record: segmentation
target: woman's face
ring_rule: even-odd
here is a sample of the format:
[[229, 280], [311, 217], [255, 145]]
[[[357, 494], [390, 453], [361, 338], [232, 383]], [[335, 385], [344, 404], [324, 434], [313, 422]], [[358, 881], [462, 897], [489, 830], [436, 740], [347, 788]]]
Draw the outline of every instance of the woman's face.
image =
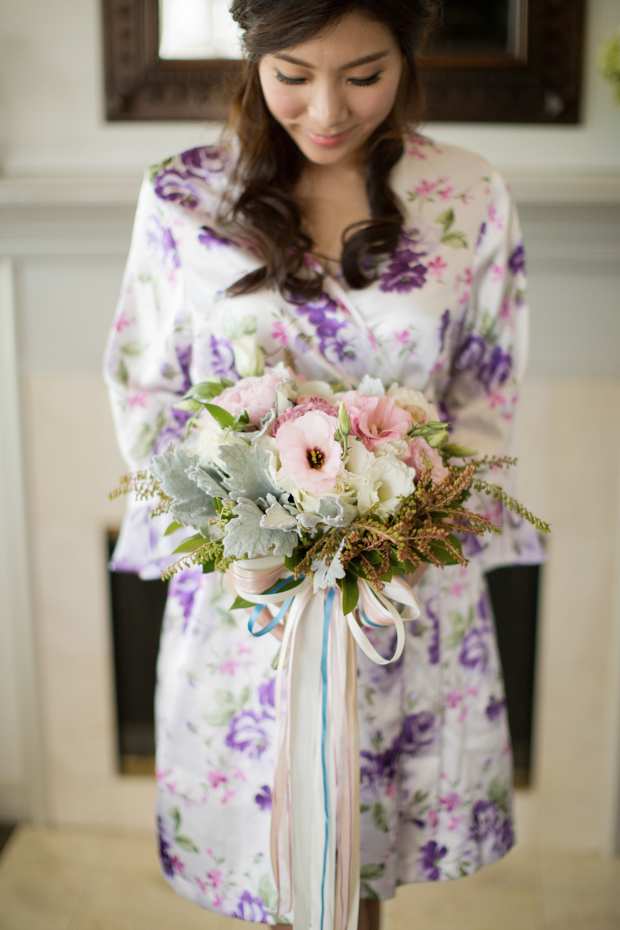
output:
[[351, 13], [341, 20], [325, 34], [298, 45], [263, 57], [259, 64], [259, 75], [266, 103], [273, 116], [289, 134], [309, 161], [318, 165], [333, 165], [356, 160], [373, 131], [383, 122], [393, 107], [403, 67], [403, 57], [396, 39], [387, 27], [358, 13]]

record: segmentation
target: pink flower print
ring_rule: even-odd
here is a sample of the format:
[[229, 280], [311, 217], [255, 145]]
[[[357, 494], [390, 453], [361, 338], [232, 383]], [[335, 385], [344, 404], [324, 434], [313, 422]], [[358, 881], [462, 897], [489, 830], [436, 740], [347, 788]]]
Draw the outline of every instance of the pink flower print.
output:
[[130, 326], [131, 322], [126, 315], [124, 309], [120, 314], [115, 324], [115, 330], [118, 332], [122, 332], [123, 329]]
[[451, 812], [461, 804], [461, 799], [459, 795], [455, 792], [451, 792], [446, 795], [440, 799], [440, 805], [445, 808], [449, 812]]
[[179, 874], [183, 875], [183, 871], [185, 867], [185, 863], [184, 863], [175, 855], [173, 855], [170, 860], [175, 872]]
[[194, 876], [194, 879], [200, 888], [203, 894], [205, 894], [207, 889], [207, 883], [205, 882], [197, 876]]
[[238, 655], [240, 655], [251, 654], [252, 650], [248, 647], [242, 643], [238, 643], [240, 644], [237, 644], [237, 651]]
[[438, 196], [443, 200], [449, 199], [452, 195], [454, 190], [453, 186], [448, 186], [438, 191]]
[[213, 869], [205, 874], [207, 879], [208, 879], [209, 883], [214, 890], [224, 886], [225, 883], [223, 873], [218, 869]]
[[496, 206], [492, 205], [488, 207], [488, 217], [491, 222], [495, 221], [497, 214]]
[[432, 828], [436, 828], [438, 824], [439, 819], [439, 815], [437, 809], [433, 809], [428, 812], [428, 822]]
[[466, 286], [470, 287], [473, 282], [473, 273], [471, 267], [465, 270], [463, 279]]
[[227, 784], [228, 778], [224, 772], [221, 769], [212, 771], [207, 774], [207, 778], [212, 788], [217, 788], [221, 784]]
[[491, 279], [493, 282], [497, 282], [501, 280], [503, 276], [505, 267], [504, 263], [495, 263], [492, 269], [491, 275]]
[[451, 831], [455, 830], [462, 820], [463, 818], [460, 816], [453, 816], [449, 822], [448, 829]]
[[468, 303], [470, 291], [469, 290], [465, 290], [459, 299], [459, 306], [463, 307]]
[[477, 697], [479, 693], [479, 689], [475, 687], [469, 687], [466, 691], [466, 695], [470, 697]]
[[463, 695], [458, 691], [451, 691], [446, 694], [446, 702], [449, 707], [453, 709], [459, 705], [463, 699]]
[[238, 780], [245, 781], [243, 782], [247, 781], [247, 776], [240, 769], [236, 769], [233, 774], [233, 777]]
[[456, 582], [451, 586], [450, 591], [450, 596], [456, 597], [460, 597], [463, 593], [464, 588], [464, 584], [461, 582]]
[[431, 183], [425, 180], [423, 180], [415, 189], [415, 193], [420, 197], [427, 197], [435, 191], [436, 187], [436, 183]]
[[156, 767], [156, 780], [158, 784], [163, 784], [165, 778], [171, 773], [172, 769], [168, 769], [164, 771]]
[[147, 394], [144, 392], [139, 392], [127, 396], [127, 403], [130, 408], [135, 408], [133, 407], [139, 406], [143, 408], [146, 406], [147, 398]]
[[225, 792], [221, 799], [221, 804], [225, 804], [232, 798], [236, 795], [236, 791], [234, 789], [230, 789]]
[[171, 781], [167, 783], [166, 783], [165, 787], [171, 795], [174, 795], [177, 791], [177, 784], [175, 781]]
[[489, 405], [492, 410], [497, 406], [502, 406], [505, 402], [505, 397], [502, 393], [498, 391], [493, 393], [488, 396], [487, 400]]
[[273, 325], [272, 333], [271, 334], [272, 338], [280, 342], [282, 345], [287, 346], [288, 344], [288, 338], [284, 324], [282, 322], [276, 321]]
[[237, 670], [237, 669], [241, 667], [241, 662], [234, 660], [225, 660], [220, 664], [219, 671], [222, 674], [226, 674], [234, 676]]
[[408, 346], [410, 338], [409, 330], [406, 329], [401, 332], [395, 332], [394, 337], [395, 341], [404, 346]]
[[439, 256], [433, 260], [428, 263], [428, 267], [430, 274], [440, 279], [444, 269], [448, 267], [447, 263]]
[[473, 199], [473, 195], [471, 191], [467, 190], [462, 193], [460, 197], [464, 205], [468, 205], [471, 201]]
[[507, 295], [503, 300], [500, 312], [500, 318], [505, 319], [510, 319], [511, 313], [511, 304]]

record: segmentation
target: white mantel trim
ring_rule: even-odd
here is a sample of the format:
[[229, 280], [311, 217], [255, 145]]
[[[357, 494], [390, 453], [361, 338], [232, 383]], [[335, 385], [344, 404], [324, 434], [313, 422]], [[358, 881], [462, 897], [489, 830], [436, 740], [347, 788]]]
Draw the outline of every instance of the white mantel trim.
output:
[[7, 258], [0, 258], [0, 437], [0, 507], [2, 511], [0, 523], [0, 549], [3, 559], [4, 578], [0, 600], [10, 619], [14, 655], [4, 656], [2, 660], [12, 662], [16, 669], [23, 778], [21, 785], [14, 786], [25, 799], [21, 815], [40, 823], [46, 820], [46, 797], [43, 764], [42, 730], [40, 716], [36, 642], [31, 594], [31, 567], [27, 535], [27, 510], [24, 480], [24, 458], [22, 454], [22, 429], [17, 350], [14, 278], [12, 262]]

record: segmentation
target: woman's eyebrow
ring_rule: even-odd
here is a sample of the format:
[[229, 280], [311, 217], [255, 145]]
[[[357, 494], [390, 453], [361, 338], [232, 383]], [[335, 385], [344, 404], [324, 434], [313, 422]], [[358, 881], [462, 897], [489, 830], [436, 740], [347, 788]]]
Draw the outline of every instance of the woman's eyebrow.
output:
[[[360, 58], [343, 65], [340, 70], [344, 70], [379, 60], [389, 54], [389, 50], [386, 49]], [[283, 53], [275, 53], [272, 57], [286, 61], [293, 64], [315, 70], [315, 66], [309, 63], [282, 52]]]

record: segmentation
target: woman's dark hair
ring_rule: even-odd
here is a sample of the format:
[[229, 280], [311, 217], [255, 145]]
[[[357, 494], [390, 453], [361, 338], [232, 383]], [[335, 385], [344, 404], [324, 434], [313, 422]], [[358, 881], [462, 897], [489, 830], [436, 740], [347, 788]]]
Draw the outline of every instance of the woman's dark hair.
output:
[[311, 272], [304, 264], [304, 256], [312, 247], [311, 239], [302, 231], [300, 212], [290, 193], [301, 173], [303, 157], [296, 144], [269, 112], [263, 96], [258, 70], [261, 57], [302, 43], [321, 33], [353, 11], [388, 26], [399, 43], [404, 56], [403, 73], [393, 110], [369, 140], [366, 181], [372, 219], [345, 230], [342, 257], [342, 272], [349, 286], [362, 289], [374, 279], [369, 271], [372, 257], [391, 253], [396, 246], [404, 218], [403, 210], [389, 183], [390, 173], [403, 154], [403, 134], [420, 119], [423, 103], [416, 56], [436, 12], [438, 0], [233, 0], [230, 13], [243, 30], [247, 59], [245, 79], [233, 103], [227, 128], [238, 137], [241, 147], [232, 188], [239, 192], [222, 217], [234, 237], [251, 245], [265, 265], [243, 277], [227, 290], [232, 296], [250, 293], [274, 285], [284, 293], [307, 299], [317, 296], [322, 287], [322, 274]]

